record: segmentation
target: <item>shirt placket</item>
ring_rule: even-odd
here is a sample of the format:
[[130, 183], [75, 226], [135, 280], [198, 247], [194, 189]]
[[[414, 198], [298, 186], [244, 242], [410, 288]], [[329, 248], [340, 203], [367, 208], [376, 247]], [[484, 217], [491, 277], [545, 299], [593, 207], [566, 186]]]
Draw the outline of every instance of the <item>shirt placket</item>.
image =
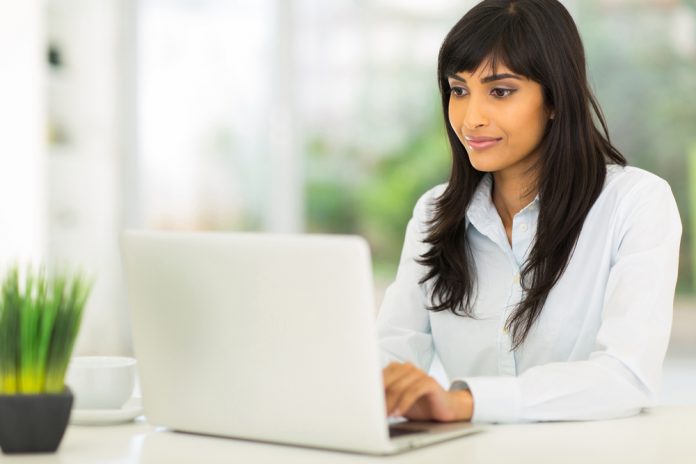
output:
[[498, 369], [500, 375], [516, 376], [516, 363], [515, 354], [512, 350], [512, 332], [505, 327], [506, 322], [514, 309], [521, 299], [520, 272], [519, 266], [515, 260], [509, 245], [506, 242], [507, 248], [506, 253], [511, 266], [510, 287], [508, 300], [499, 322], [498, 341]]
[[523, 297], [520, 271], [521, 267], [526, 260], [528, 249], [536, 230], [536, 220], [538, 209], [538, 197], [513, 218], [512, 245], [508, 242], [507, 236], [502, 222], [491, 200], [491, 178], [488, 174], [482, 181], [472, 200], [468, 215], [479, 231], [493, 241], [506, 256], [510, 266], [510, 283], [507, 303], [503, 309], [498, 328], [497, 347], [498, 370], [500, 375], [513, 376], [517, 375], [515, 352], [512, 351], [512, 333], [505, 328], [505, 324], [511, 313]]
[[521, 268], [526, 260], [534, 229], [533, 224], [534, 204], [518, 213], [513, 219], [512, 236], [512, 245], [508, 242], [504, 229], [502, 229], [502, 236], [503, 242], [499, 244], [507, 256], [510, 267], [510, 288], [508, 300], [501, 317], [498, 335], [498, 368], [500, 375], [514, 376], [517, 374], [515, 353], [512, 349], [512, 332], [505, 327], [506, 322], [515, 308], [523, 298], [524, 294], [521, 284]]

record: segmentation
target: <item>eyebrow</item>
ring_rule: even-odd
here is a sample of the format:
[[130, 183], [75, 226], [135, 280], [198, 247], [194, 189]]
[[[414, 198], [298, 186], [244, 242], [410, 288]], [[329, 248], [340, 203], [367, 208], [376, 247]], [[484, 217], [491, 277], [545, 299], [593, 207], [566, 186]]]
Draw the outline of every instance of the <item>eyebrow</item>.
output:
[[[491, 75], [481, 79], [481, 83], [486, 83], [507, 78], [511, 78], [519, 80], [523, 80], [519, 76], [512, 74], [506, 73], [501, 74], [497, 74]], [[466, 83], [465, 79], [455, 74], [454, 74], [447, 77]]]

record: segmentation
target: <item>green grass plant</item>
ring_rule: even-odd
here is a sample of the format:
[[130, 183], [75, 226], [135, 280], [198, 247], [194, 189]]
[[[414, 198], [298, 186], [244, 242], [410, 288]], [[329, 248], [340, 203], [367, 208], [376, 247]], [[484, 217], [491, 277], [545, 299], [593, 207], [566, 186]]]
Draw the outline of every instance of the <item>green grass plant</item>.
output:
[[50, 275], [45, 267], [22, 269], [16, 264], [4, 276], [0, 291], [0, 395], [58, 393], [64, 392], [64, 379], [81, 322], [84, 307], [94, 282], [80, 273], [71, 274], [61, 273]]

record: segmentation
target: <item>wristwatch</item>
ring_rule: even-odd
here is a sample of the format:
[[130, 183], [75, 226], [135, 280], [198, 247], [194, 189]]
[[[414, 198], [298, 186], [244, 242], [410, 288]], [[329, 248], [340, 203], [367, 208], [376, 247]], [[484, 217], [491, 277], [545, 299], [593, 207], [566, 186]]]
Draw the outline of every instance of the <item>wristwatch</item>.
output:
[[452, 382], [450, 386], [449, 391], [470, 391], [470, 389], [466, 381], [460, 380], [456, 380]]

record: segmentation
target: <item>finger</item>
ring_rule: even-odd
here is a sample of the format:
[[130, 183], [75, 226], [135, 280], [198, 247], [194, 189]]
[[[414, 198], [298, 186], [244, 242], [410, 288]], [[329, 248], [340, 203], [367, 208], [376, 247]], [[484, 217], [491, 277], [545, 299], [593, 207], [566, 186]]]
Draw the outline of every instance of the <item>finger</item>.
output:
[[403, 363], [392, 362], [382, 369], [383, 378], [385, 382], [390, 379], [398, 372], [402, 369], [405, 364]]
[[[394, 404], [398, 401], [404, 388], [409, 384], [426, 374], [410, 363], [391, 363], [384, 371], [383, 378], [384, 376], [385, 406], [387, 415], [392, 412]], [[395, 385], [400, 385], [396, 389]]]
[[399, 411], [403, 414], [406, 414], [418, 400], [427, 395], [432, 393], [436, 393], [441, 390], [443, 394], [447, 394], [442, 388], [433, 378], [427, 376], [411, 385], [409, 389], [402, 394], [396, 405], [395, 409]]
[[386, 412], [389, 413], [395, 402], [400, 396], [400, 391], [393, 391], [393, 386], [401, 380], [418, 372], [418, 370], [413, 366], [407, 363], [403, 364], [399, 363], [400, 364], [391, 365], [388, 371], [385, 372], [383, 376], [384, 380], [385, 406], [387, 410]]
[[409, 363], [392, 363], [383, 370], [383, 381], [385, 389], [387, 388], [400, 378], [418, 369], [413, 365]]
[[387, 414], [393, 412], [394, 406], [398, 403], [405, 392], [415, 383], [421, 380], [422, 378], [427, 376], [425, 373], [417, 369], [403, 370], [404, 375], [396, 379], [387, 387], [385, 387], [385, 394], [387, 410]]

